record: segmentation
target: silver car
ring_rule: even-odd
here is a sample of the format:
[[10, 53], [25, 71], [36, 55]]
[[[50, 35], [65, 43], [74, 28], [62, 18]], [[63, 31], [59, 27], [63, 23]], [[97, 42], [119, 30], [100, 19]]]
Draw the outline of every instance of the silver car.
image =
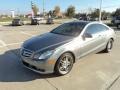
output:
[[45, 34], [34, 37], [24, 42], [24, 43], [21, 48], [21, 53], [22, 61], [25, 67], [39, 73], [45, 74], [48, 73], [53, 73], [53, 72], [59, 75], [64, 75], [70, 72], [72, 68], [74, 63], [82, 57], [91, 53], [96, 53], [102, 51], [106, 52], [107, 53], [111, 51], [115, 37], [115, 33], [113, 29], [112, 29], [106, 25], [101, 23], [102, 22], [89, 22], [79, 21], [75, 21], [73, 22], [65, 23], [59, 26], [50, 32]]

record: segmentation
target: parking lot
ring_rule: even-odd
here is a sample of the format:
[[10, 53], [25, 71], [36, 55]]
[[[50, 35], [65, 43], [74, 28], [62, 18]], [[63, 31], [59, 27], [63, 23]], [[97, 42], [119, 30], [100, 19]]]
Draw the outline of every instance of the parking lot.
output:
[[69, 75], [62, 76], [58, 76], [51, 74], [45, 75], [41, 75], [27, 69], [23, 67], [22, 63], [21, 62], [19, 53], [19, 49], [22, 43], [26, 40], [37, 35], [39, 35], [49, 31], [58, 26], [60, 24], [48, 25], [41, 24], [41, 25], [34, 26], [28, 25], [14, 27], [10, 26], [1, 26], [0, 29], [0, 90], [49, 90], [119, 90], [120, 86], [119, 87], [120, 75], [120, 31], [119, 29], [115, 29], [116, 33], [116, 38], [112, 52], [108, 54], [106, 53], [99, 53], [91, 55], [88, 56], [81, 59], [76, 63], [75, 63], [73, 68]]

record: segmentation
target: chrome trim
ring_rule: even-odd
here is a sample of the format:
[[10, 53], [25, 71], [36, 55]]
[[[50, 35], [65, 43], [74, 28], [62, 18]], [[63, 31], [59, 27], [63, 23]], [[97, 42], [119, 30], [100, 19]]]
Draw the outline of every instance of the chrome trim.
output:
[[20, 52], [23, 57], [26, 57], [31, 58], [33, 56], [34, 52], [28, 49], [23, 48], [22, 47]]

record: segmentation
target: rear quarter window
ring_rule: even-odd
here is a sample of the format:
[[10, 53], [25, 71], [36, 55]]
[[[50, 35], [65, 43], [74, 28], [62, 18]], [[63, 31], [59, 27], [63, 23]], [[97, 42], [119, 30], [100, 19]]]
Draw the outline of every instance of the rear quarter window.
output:
[[109, 30], [109, 28], [101, 24], [93, 24], [89, 26], [88, 26], [85, 32], [87, 33], [94, 34], [106, 31], [107, 30]]

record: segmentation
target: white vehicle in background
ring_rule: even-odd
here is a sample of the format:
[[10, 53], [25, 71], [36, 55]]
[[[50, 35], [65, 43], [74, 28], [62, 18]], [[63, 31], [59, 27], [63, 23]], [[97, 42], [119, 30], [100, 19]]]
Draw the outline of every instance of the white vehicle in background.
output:
[[38, 24], [43, 23], [44, 18], [39, 16], [34, 16], [31, 20], [31, 24], [34, 25], [40, 25]]
[[33, 19], [36, 19], [42, 21], [40, 20], [44, 20], [44, 18], [39, 16], [34, 16]]

